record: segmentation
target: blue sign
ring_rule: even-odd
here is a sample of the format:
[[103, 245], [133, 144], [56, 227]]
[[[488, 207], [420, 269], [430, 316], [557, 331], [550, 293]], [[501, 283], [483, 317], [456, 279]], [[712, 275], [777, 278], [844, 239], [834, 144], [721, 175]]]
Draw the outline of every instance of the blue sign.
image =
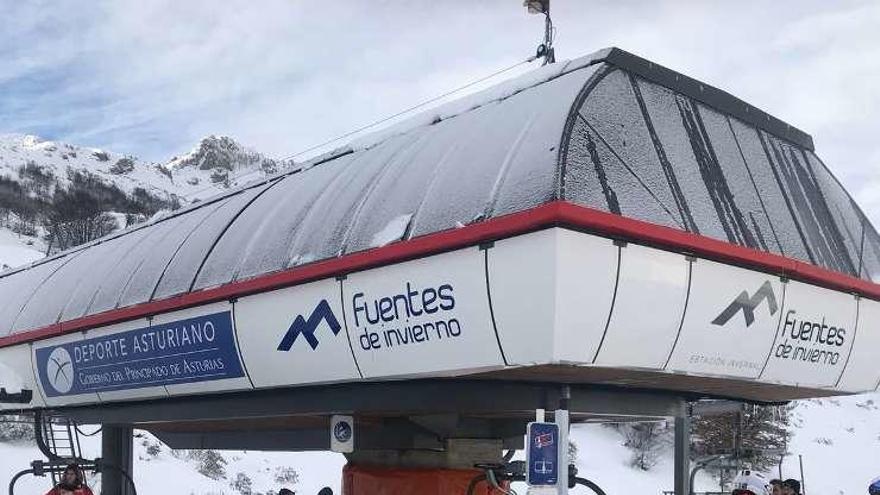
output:
[[559, 428], [557, 424], [533, 422], [528, 424], [527, 433], [526, 457], [527, 461], [527, 485], [556, 486], [558, 481]]
[[230, 310], [129, 331], [37, 349], [36, 358], [39, 376], [45, 393], [50, 397], [132, 389], [242, 377], [244, 373], [239, 359]]

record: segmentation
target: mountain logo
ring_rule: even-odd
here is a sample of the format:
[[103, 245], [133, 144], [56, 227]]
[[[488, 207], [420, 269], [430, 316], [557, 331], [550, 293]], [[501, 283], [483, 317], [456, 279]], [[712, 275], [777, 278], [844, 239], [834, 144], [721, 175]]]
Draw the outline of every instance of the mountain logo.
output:
[[755, 310], [766, 300], [771, 316], [777, 312], [778, 306], [776, 298], [770, 281], [768, 280], [750, 297], [748, 291], [744, 290], [712, 321], [712, 325], [725, 326], [738, 312], [742, 311], [747, 327], [751, 326], [755, 319]]
[[59, 394], [67, 394], [73, 387], [74, 370], [73, 372], [73, 362], [68, 351], [62, 347], [56, 347], [49, 356], [46, 362], [46, 370], [49, 383]]
[[325, 321], [335, 336], [340, 332], [341, 327], [327, 300], [322, 300], [311, 313], [307, 320], [302, 315], [298, 315], [290, 326], [277, 348], [278, 351], [288, 352], [301, 334], [313, 350], [317, 349], [319, 342], [315, 335], [315, 333], [322, 321]]

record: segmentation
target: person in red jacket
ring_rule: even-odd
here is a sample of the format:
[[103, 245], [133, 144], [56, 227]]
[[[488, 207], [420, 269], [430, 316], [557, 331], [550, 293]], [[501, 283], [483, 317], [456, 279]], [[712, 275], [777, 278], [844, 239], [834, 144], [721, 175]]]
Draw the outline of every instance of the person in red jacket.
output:
[[63, 472], [60, 483], [45, 495], [93, 495], [91, 489], [84, 483], [81, 469], [77, 464], [73, 463], [68, 465]]

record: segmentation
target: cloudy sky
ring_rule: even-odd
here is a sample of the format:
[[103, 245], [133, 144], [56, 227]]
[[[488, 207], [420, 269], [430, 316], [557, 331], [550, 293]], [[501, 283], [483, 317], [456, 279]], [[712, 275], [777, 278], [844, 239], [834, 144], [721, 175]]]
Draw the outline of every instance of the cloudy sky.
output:
[[[222, 0], [0, 1], [0, 132], [24, 132], [83, 145], [102, 147], [159, 161], [189, 149], [202, 135], [224, 133], [274, 156], [285, 156], [456, 87], [530, 56], [541, 37], [542, 19], [525, 14], [521, 0], [373, 1]], [[820, 154], [877, 222], [880, 212], [880, 2], [835, 0], [687, 1], [553, 0], [558, 58], [574, 58], [606, 46], [618, 46], [722, 88], [812, 134]]]

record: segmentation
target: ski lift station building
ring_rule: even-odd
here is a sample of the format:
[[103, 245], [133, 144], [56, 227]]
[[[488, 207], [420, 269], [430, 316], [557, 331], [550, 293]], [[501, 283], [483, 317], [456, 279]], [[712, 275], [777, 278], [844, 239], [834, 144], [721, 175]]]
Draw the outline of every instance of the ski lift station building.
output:
[[524, 425], [538, 408], [553, 409], [565, 394], [573, 422], [628, 417], [686, 417], [686, 402], [706, 397], [773, 403], [794, 399], [874, 391], [880, 381], [880, 236], [816, 153], [811, 136], [720, 90], [615, 48], [552, 65], [424, 114], [400, 126], [275, 176], [0, 276], [0, 377], [8, 410], [44, 409], [82, 421], [148, 429], [175, 448], [329, 449], [330, 414], [353, 414], [358, 432], [353, 460], [362, 452], [444, 451], [457, 438], [497, 440], [499, 448], [521, 446]]

